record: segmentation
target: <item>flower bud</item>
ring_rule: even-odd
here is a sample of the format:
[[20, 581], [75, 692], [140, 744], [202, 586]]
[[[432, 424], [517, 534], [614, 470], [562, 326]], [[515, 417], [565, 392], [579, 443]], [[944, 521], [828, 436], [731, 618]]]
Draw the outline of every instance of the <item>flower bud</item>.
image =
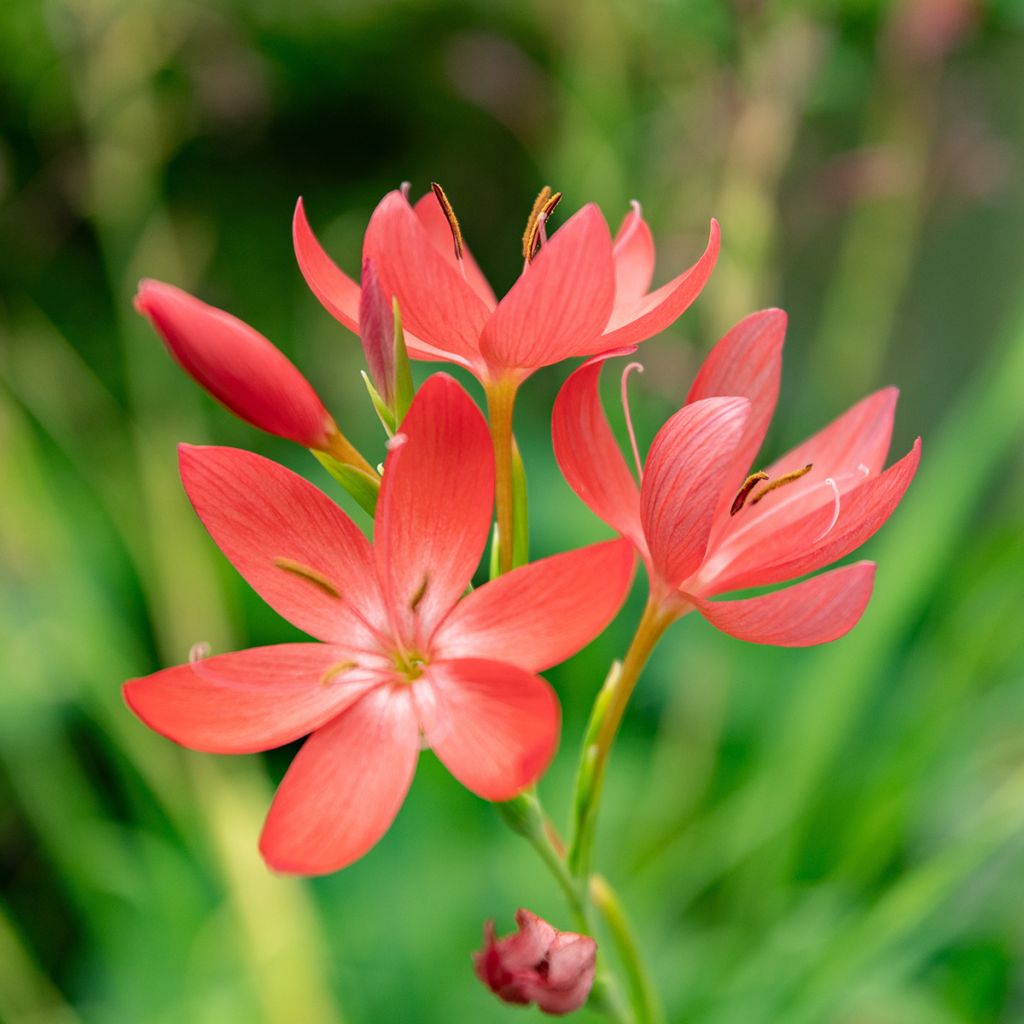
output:
[[596, 943], [592, 937], [557, 930], [548, 923], [525, 909], [519, 909], [515, 915], [518, 932], [500, 939], [495, 938], [493, 922], [487, 922], [484, 929], [484, 948], [473, 955], [477, 976], [503, 1001], [515, 1004], [535, 1003], [542, 1012], [554, 1015], [566, 1014], [580, 1008], [587, 1000], [594, 981], [596, 962]]
[[166, 344], [174, 359], [205, 389], [232, 412], [259, 429], [315, 449], [329, 449], [338, 430], [313, 388], [301, 373], [268, 339], [231, 314], [206, 304], [178, 288], [152, 280], [141, 281], [134, 307], [149, 319]]

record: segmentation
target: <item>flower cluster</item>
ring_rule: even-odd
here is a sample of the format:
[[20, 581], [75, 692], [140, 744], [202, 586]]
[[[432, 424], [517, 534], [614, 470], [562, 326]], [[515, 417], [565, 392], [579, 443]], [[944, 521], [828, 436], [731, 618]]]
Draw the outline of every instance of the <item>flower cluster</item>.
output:
[[[668, 326], [696, 299], [713, 269], [720, 241], [717, 223], [698, 262], [653, 291], [654, 244], [637, 204], [613, 238], [597, 206], [584, 206], [548, 239], [548, 221], [561, 195], [542, 191], [526, 224], [523, 273], [499, 302], [470, 253], [448, 197], [438, 185], [413, 206], [402, 189], [383, 197], [365, 231], [361, 285], [342, 272], [315, 239], [300, 200], [292, 223], [296, 257], [308, 285], [330, 313], [362, 339], [369, 371], [367, 389], [387, 435], [384, 466], [356, 451], [305, 377], [270, 341], [238, 319], [164, 283], [143, 281], [136, 302], [180, 365], [220, 402], [256, 427], [306, 446], [375, 518], [372, 543], [340, 507], [304, 478], [254, 453], [229, 448], [180, 446], [184, 489], [214, 541], [250, 585], [281, 615], [315, 639], [195, 659], [125, 684], [127, 704], [151, 728], [188, 748], [224, 754], [262, 751], [308, 736], [275, 795], [259, 844], [273, 870], [309, 875], [338, 870], [364, 855], [385, 833], [406, 797], [421, 747], [430, 747], [457, 780], [486, 801], [527, 800], [559, 743], [559, 703], [540, 673], [573, 655], [605, 629], [626, 598], [638, 554], [648, 579], [649, 601], [632, 647], [596, 702], [575, 794], [576, 819], [567, 852], [544, 815], [521, 816], [522, 830], [569, 879], [569, 892], [585, 892], [589, 845], [606, 758], [629, 694], [656, 640], [672, 621], [694, 609], [724, 632], [752, 642], [794, 646], [832, 641], [855, 626], [871, 595], [876, 566], [859, 561], [760, 596], [720, 599], [725, 593], [797, 580], [846, 556], [871, 536], [895, 509], [915, 472], [920, 444], [886, 470], [896, 392], [878, 391], [764, 469], [753, 469], [778, 399], [785, 317], [778, 309], [752, 314], [731, 330], [705, 359], [683, 406], [658, 431], [642, 464], [630, 424], [635, 477], [606, 420], [598, 388], [602, 367]], [[620, 537], [528, 563], [523, 473], [511, 427], [516, 390], [538, 368], [584, 356], [553, 404], [552, 435], [557, 463], [576, 494]], [[519, 934], [497, 941], [490, 926], [476, 972], [501, 998], [562, 1014], [583, 1004], [595, 979], [595, 943], [519, 911]], [[452, 362], [470, 371], [485, 388], [487, 419], [459, 383], [440, 372], [414, 390], [408, 359]], [[490, 579], [473, 586], [488, 542], [493, 536]]]

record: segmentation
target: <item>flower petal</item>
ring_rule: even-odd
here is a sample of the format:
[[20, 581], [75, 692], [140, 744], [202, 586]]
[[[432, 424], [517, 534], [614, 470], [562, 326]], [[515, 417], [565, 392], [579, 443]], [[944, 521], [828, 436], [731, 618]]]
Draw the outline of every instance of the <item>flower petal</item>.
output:
[[419, 338], [440, 351], [469, 362], [479, 362], [479, 337], [490, 314], [490, 308], [433, 243], [430, 236], [401, 193], [393, 192], [385, 196], [372, 215], [364, 240], [363, 260], [372, 259], [386, 292], [397, 297], [404, 324]]
[[742, 435], [750, 409], [750, 401], [737, 397], [717, 397], [705, 399], [686, 405], [671, 417], [656, 435], [647, 458], [641, 492], [641, 516], [654, 567], [667, 584], [675, 587], [697, 569], [704, 557], [723, 485], [730, 471], [736, 446]]
[[233, 315], [202, 302], [177, 287], [151, 280], [141, 281], [134, 307], [150, 320], [181, 367], [231, 412], [262, 430], [312, 448], [324, 448], [334, 424], [313, 388], [301, 373], [267, 338]]
[[719, 251], [720, 235], [717, 221], [712, 220], [708, 244], [702, 256], [694, 265], [665, 285], [628, 306], [616, 305], [613, 316], [600, 340], [601, 349], [638, 343], [660, 332], [672, 324], [692, 303], [700, 293], [711, 274]]
[[404, 442], [390, 450], [385, 464], [376, 520], [375, 547], [381, 582], [386, 588], [397, 624], [409, 636], [425, 640], [438, 621], [447, 614], [471, 581], [489, 535], [494, 494], [494, 461], [488, 426], [475, 404], [454, 378], [437, 373], [422, 386], [399, 430]]
[[781, 309], [769, 309], [749, 315], [732, 328], [714, 347], [704, 361], [687, 398], [687, 403], [710, 397], [735, 395], [747, 398], [751, 403], [751, 412], [735, 454], [732, 474], [726, 484], [721, 500], [723, 505], [730, 505], [760, 448], [775, 410], [781, 377], [782, 353], [787, 317]]
[[403, 802], [414, 773], [419, 748], [418, 727], [407, 687], [382, 686], [366, 695], [346, 711], [311, 736], [302, 747], [282, 781], [273, 802], [260, 839], [260, 850], [269, 867], [279, 872], [313, 875], [337, 871], [363, 856], [387, 831]]
[[647, 553], [640, 518], [640, 500], [639, 489], [611, 430], [601, 402], [599, 388], [600, 371], [606, 359], [635, 351], [631, 348], [606, 353], [592, 358], [576, 370], [566, 381], [555, 400], [552, 418], [552, 439], [556, 460], [569, 485], [591, 510], [614, 529], [632, 540], [642, 552]]
[[[734, 558], [715, 568], [710, 562], [701, 572], [701, 592], [705, 595], [792, 579], [828, 565], [856, 549], [873, 535], [895, 510], [914, 476], [920, 457], [920, 438], [909, 453], [882, 473], [864, 480], [859, 486], [759, 539], [756, 543], [745, 545]], [[720, 558], [729, 557], [728, 548]], [[718, 562], [720, 557], [717, 551], [713, 559]]]
[[134, 713], [149, 727], [175, 742], [192, 749], [223, 754], [249, 753], [273, 748], [304, 736], [339, 714], [379, 681], [377, 676], [364, 670], [337, 671], [337, 667], [353, 661], [353, 651], [334, 645], [315, 643], [294, 643], [251, 649], [207, 658], [125, 682], [123, 695]]
[[634, 203], [633, 208], [624, 218], [615, 237], [612, 251], [616, 276], [615, 309], [630, 307], [647, 294], [653, 275], [655, 263], [655, 250], [652, 234], [642, 214], [638, 203]]
[[370, 545], [348, 516], [312, 484], [276, 463], [249, 452], [231, 448], [179, 446], [179, 464], [184, 487], [196, 511], [215, 542], [249, 584], [281, 615], [316, 638], [358, 648], [371, 643], [375, 630], [383, 630], [387, 621]]
[[717, 628], [737, 638], [756, 643], [790, 647], [807, 646], [832, 641], [846, 634], [859, 620], [871, 596], [876, 568], [873, 562], [859, 562], [823, 574], [770, 594], [742, 600], [714, 601], [692, 598], [699, 611]]
[[506, 661], [534, 673], [564, 661], [586, 645], [608, 625], [625, 599], [633, 575], [634, 550], [629, 541], [610, 541], [556, 555], [513, 570], [473, 591], [457, 604], [434, 636], [433, 646], [444, 659], [470, 657]]
[[[450, 226], [434, 193], [430, 191], [417, 201], [412, 209], [429, 235], [434, 245], [446, 260], [461, 274], [455, 254]], [[477, 294], [491, 310], [496, 306], [496, 299], [493, 291], [467, 246], [463, 243], [462, 252], [466, 279]]]
[[479, 659], [462, 659], [433, 662], [424, 677], [413, 685], [424, 737], [442, 762], [463, 785], [487, 801], [508, 800], [539, 778], [552, 758], [558, 743], [560, 711], [555, 693], [543, 679], [508, 663]]
[[299, 268], [309, 287], [329, 313], [352, 332], [359, 333], [360, 286], [337, 266], [320, 244], [308, 223], [301, 196], [297, 202], [293, 218], [293, 245]]
[[539, 252], [495, 310], [482, 333], [479, 347], [493, 371], [513, 368], [532, 369], [593, 351], [611, 312], [615, 288], [610, 236], [605, 221], [598, 208], [590, 203], [571, 217]]

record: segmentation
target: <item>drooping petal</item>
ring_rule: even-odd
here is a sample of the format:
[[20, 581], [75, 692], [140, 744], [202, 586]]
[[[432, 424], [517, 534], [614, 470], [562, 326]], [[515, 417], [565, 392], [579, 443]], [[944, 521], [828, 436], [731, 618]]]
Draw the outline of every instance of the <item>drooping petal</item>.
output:
[[364, 259], [373, 260], [386, 293], [397, 297], [404, 325], [421, 340], [464, 361], [479, 362], [479, 337], [490, 314], [490, 307], [438, 249], [405, 198], [398, 191], [386, 195], [372, 215], [364, 240]]
[[433, 662], [424, 676], [413, 685], [424, 738], [456, 779], [479, 796], [490, 801], [508, 800], [539, 778], [554, 754], [558, 741], [560, 710], [555, 693], [544, 680], [516, 666], [477, 658]]
[[641, 492], [641, 516], [654, 567], [663, 580], [674, 587], [687, 578], [702, 562], [724, 482], [730, 470], [735, 449], [742, 435], [750, 409], [749, 400], [737, 396], [705, 399], [686, 405], [669, 419], [655, 437], [647, 458]]
[[697, 608], [711, 624], [734, 637], [756, 643], [790, 647], [807, 646], [832, 641], [846, 634], [859, 620], [871, 596], [876, 568], [872, 562], [859, 562], [823, 574], [770, 594], [742, 600], [716, 601], [692, 598]]
[[346, 709], [378, 681], [377, 675], [353, 665], [357, 654], [346, 648], [321, 643], [290, 643], [214, 656], [125, 682], [124, 697], [135, 714], [149, 727], [175, 742], [192, 749], [221, 754], [250, 753], [275, 748], [310, 733]]
[[481, 336], [480, 349], [493, 371], [509, 368], [532, 369], [592, 351], [611, 313], [615, 287], [610, 235], [606, 224], [598, 208], [591, 203], [572, 216], [539, 252], [495, 310]]
[[717, 221], [712, 220], [709, 241], [704, 253], [694, 265], [671, 281], [628, 306], [615, 306], [614, 314], [600, 340], [600, 349], [636, 344], [666, 329], [688, 308], [700, 293], [711, 274], [719, 251], [720, 235]]
[[781, 377], [782, 353], [787, 317], [781, 309], [769, 309], [749, 315], [727, 332], [706, 357], [694, 381], [687, 399], [688, 403], [711, 397], [736, 395], [751, 401], [751, 413], [736, 450], [733, 469], [722, 496], [722, 505], [730, 504], [760, 448], [775, 410]]
[[624, 218], [613, 243], [613, 255], [616, 281], [615, 308], [629, 308], [647, 294], [653, 275], [655, 263], [655, 251], [652, 233], [643, 217], [638, 204], [634, 203], [633, 208]]
[[301, 196], [297, 202], [293, 218], [293, 244], [298, 265], [308, 285], [327, 311], [349, 330], [359, 333], [360, 286], [337, 266], [320, 244], [308, 223]]
[[364, 696], [346, 711], [313, 734], [302, 747], [282, 781], [273, 802], [260, 839], [260, 850], [269, 867], [280, 872], [313, 876], [339, 870], [363, 856], [387, 831], [403, 802], [414, 773], [419, 747], [417, 721], [406, 686], [381, 686]]
[[633, 574], [634, 550], [628, 541], [610, 541], [549, 557], [519, 568], [480, 587], [461, 600], [435, 634], [433, 645], [440, 658], [483, 658], [512, 663], [535, 673], [565, 660], [586, 645], [606, 627], [623, 603]]
[[276, 463], [249, 452], [230, 448], [181, 445], [178, 454], [183, 485], [196, 511], [215, 542], [249, 584], [282, 616], [317, 638], [357, 648], [371, 642], [374, 629], [384, 629], [387, 620], [370, 545], [348, 516], [312, 484]]
[[149, 319], [180, 366], [234, 414], [262, 430], [312, 448], [324, 448], [334, 424], [312, 386], [299, 371], [267, 338], [231, 314], [202, 302], [178, 288], [157, 281], [142, 280], [135, 301], [135, 308]]
[[[433, 192], [428, 192], [417, 201], [413, 208], [414, 212], [427, 232], [436, 248], [458, 272], [458, 261], [455, 255], [450, 226]], [[477, 294], [492, 310], [496, 304], [496, 299], [493, 291], [467, 246], [463, 244], [462, 253], [466, 279]]]
[[713, 556], [716, 566], [711, 562], [701, 570], [701, 592], [707, 594], [784, 581], [812, 572], [845, 556], [869, 539], [893, 513], [914, 476], [920, 457], [919, 438], [908, 454], [880, 474], [866, 479], [857, 487], [795, 520], [786, 522], [774, 532], [738, 549], [729, 548]]
[[489, 535], [494, 494], [494, 461], [488, 426], [473, 401], [453, 378], [437, 373], [421, 387], [399, 431], [405, 442], [391, 449], [386, 460], [376, 519], [375, 546], [380, 578], [387, 590], [396, 622], [404, 629], [418, 622], [427, 633], [448, 612], [471, 581]]
[[606, 359], [635, 351], [630, 348], [605, 353], [586, 362], [567, 379], [555, 400], [552, 417], [552, 437], [555, 456], [561, 470], [570, 486], [585, 504], [600, 518], [636, 544], [641, 551], [647, 551], [640, 519], [640, 500], [639, 489], [611, 430], [600, 399], [599, 382], [601, 369]]

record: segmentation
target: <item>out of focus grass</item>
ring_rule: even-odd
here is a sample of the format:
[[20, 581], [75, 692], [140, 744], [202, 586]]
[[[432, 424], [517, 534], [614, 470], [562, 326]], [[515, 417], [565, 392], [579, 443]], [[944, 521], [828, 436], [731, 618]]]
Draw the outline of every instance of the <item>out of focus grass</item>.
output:
[[[409, 801], [381, 846], [345, 873], [307, 883], [270, 876], [255, 852], [260, 819], [290, 754], [221, 759], [180, 751], [143, 729], [120, 703], [121, 680], [182, 659], [195, 640], [225, 650], [293, 636], [233, 575], [194, 520], [175, 477], [177, 440], [250, 446], [332, 485], [302, 453], [249, 431], [195, 392], [129, 308], [136, 278], [163, 275], [239, 313], [279, 343], [311, 377], [348, 432], [371, 452], [381, 448], [358, 378], [358, 347], [305, 290], [290, 254], [288, 222], [298, 192], [334, 253], [355, 271], [361, 230], [376, 198], [400, 179], [444, 181], [480, 261], [501, 285], [515, 276], [521, 223], [540, 184], [563, 188], [569, 208], [596, 198], [612, 218], [639, 197], [658, 235], [662, 279], [696, 253], [711, 213], [722, 220], [725, 246], [713, 283], [680, 325], [645, 346], [635, 416], [647, 437], [684, 396], [701, 350], [743, 313], [782, 304], [792, 315], [783, 402], [768, 445], [778, 451], [880, 383], [903, 388], [895, 448], [925, 435], [923, 467], [904, 505], [867, 552], [881, 563], [875, 600], [853, 635], [822, 650], [785, 651], [742, 645], [688, 619], [670, 634], [639, 690], [609, 779], [600, 860], [627, 900], [672, 1020], [714, 1024], [1009, 1024], [1024, 1017], [1024, 616], [1021, 452], [1024, 438], [1024, 201], [1020, 91], [1024, 19], [1012, 3], [651, 4], [319, 3], [198, 5], [180, 0], [10, 0], [0, 7], [0, 650], [0, 1019], [8, 1024], [502, 1020], [512, 1016], [474, 981], [467, 960], [487, 916], [506, 928], [521, 904], [566, 924], [556, 891], [492, 814], [425, 755]], [[556, 475], [546, 429], [562, 367], [530, 381], [520, 415], [539, 555], [605, 535]], [[566, 706], [564, 748], [543, 789], [553, 807], [564, 807], [581, 720], [611, 657], [620, 653], [639, 610], [631, 603], [604, 637], [552, 676]], [[943, 34], [938, 10], [969, 12]]]

